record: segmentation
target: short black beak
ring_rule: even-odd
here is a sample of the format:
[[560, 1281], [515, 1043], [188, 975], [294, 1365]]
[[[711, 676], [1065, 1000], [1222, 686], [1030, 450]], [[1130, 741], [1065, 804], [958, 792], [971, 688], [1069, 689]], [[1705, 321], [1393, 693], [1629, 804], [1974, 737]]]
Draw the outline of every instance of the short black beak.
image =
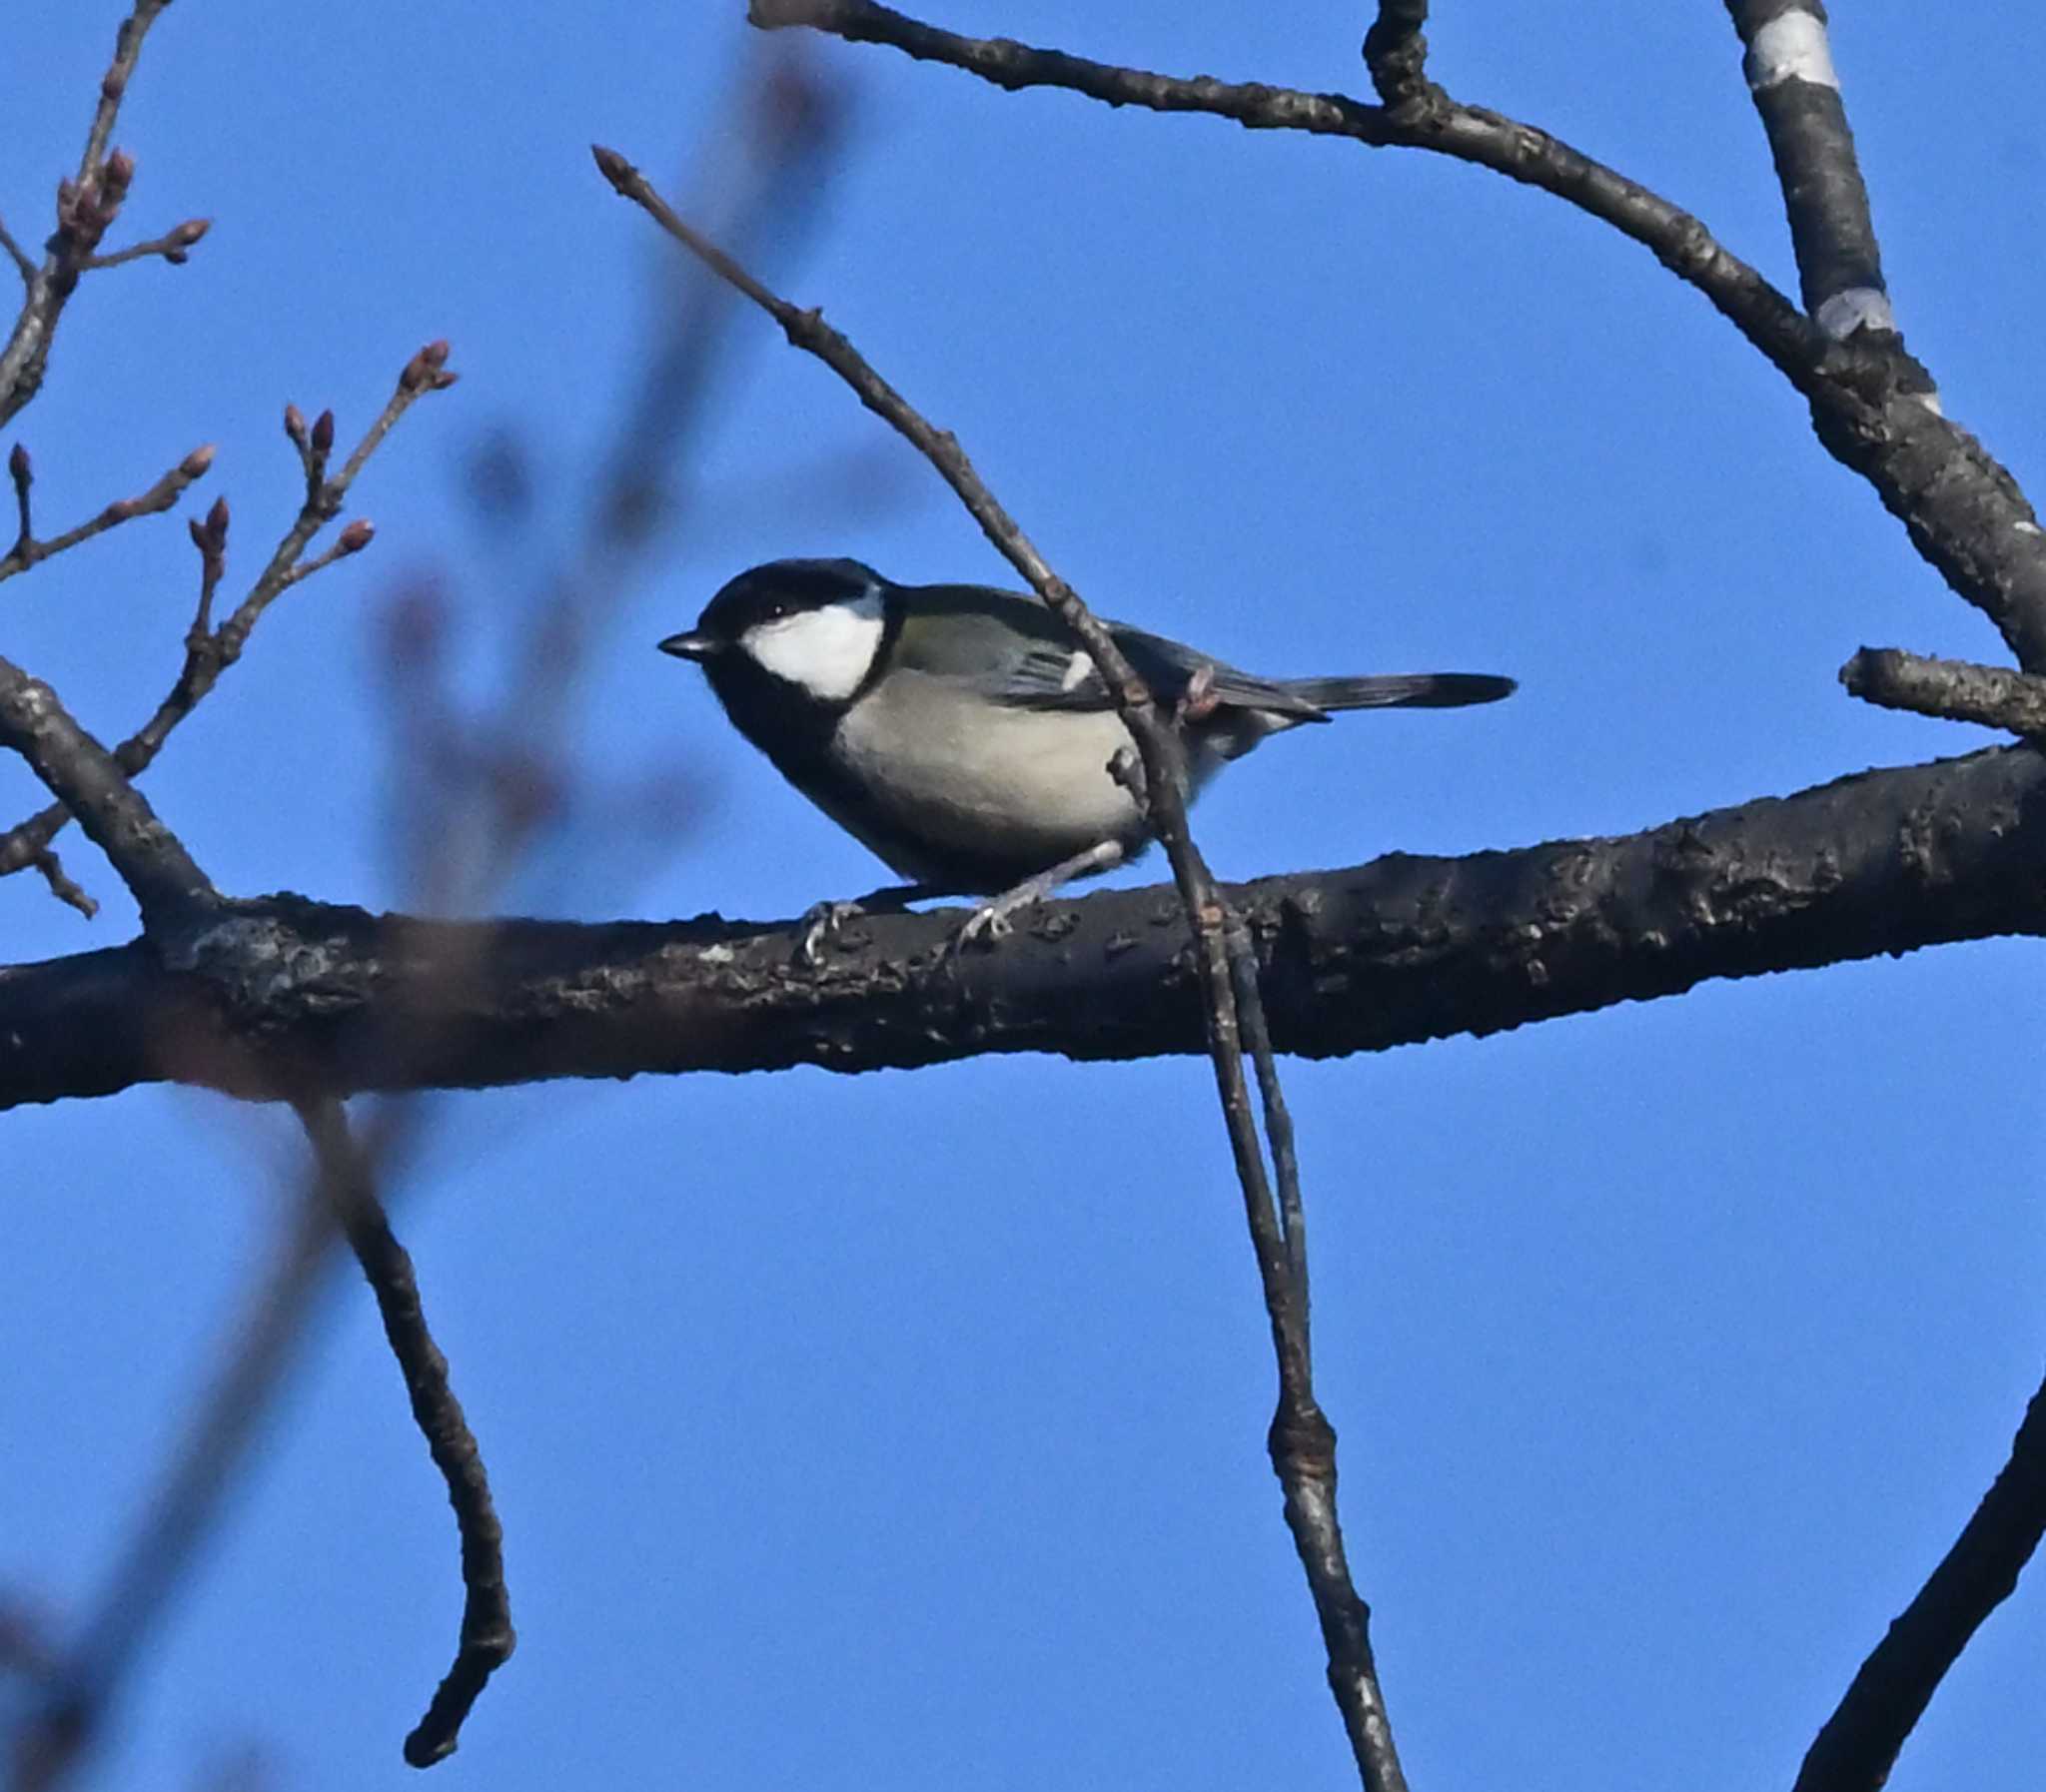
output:
[[659, 650], [672, 656], [701, 661], [721, 651], [722, 643], [698, 630], [671, 635], [658, 643]]

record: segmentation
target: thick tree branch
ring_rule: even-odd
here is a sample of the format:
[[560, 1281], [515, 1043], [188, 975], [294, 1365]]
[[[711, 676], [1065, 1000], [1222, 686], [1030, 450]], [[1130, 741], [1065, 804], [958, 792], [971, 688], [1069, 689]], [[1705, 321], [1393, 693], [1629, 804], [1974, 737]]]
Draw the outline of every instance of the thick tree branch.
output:
[[2046, 1384], [2031, 1399], [2006, 1464], [1945, 1557], [1856, 1674], [1844, 1697], [1807, 1752], [1793, 1792], [1880, 1792], [1902, 1746], [1945, 1675], [1992, 1610], [2010, 1595], [2046, 1529]]
[[[848, 1073], [1034, 1050], [1090, 1060], [1204, 1052], [1200, 999], [1176, 893], [1156, 887], [1051, 903], [996, 951], [947, 955], [960, 912], [862, 918], [816, 974], [790, 965], [802, 929], [726, 923], [428, 923], [282, 896], [235, 904], [168, 963], [142, 944], [0, 970], [0, 1108], [174, 1080], [279, 1100], [302, 1092], [494, 1087], [542, 1079], [819, 1066]], [[1257, 945], [1272, 1038], [1278, 1051], [1321, 1059], [1674, 995], [1710, 979], [1825, 966], [1961, 940], [2046, 932], [2046, 757], [2019, 746], [1851, 777], [1785, 798], [1766, 798], [1621, 838], [1573, 840], [1453, 859], [1395, 855], [1353, 868], [1262, 880], [1230, 891]]]
[[[750, 19], [763, 28], [803, 26], [964, 70], [1005, 89], [1059, 87], [1117, 106], [1212, 114], [1254, 129], [1290, 129], [1382, 147], [1413, 147], [1483, 166], [1570, 203], [1650, 250], [1672, 273], [1703, 295], [1809, 401], [1816, 433], [1831, 454], [1870, 482], [1920, 552], [1958, 594], [1990, 616], [2027, 670], [2046, 671], [2046, 533], [2015, 481], [1975, 439], [1929, 406], [1930, 377], [1890, 342], [1835, 342], [1688, 213], [1531, 124], [1454, 100], [1431, 82], [1408, 83], [1405, 60], [1380, 55], [1399, 102], [1380, 108], [1340, 95], [1156, 74], [1002, 40], [977, 40], [931, 26], [870, 0], [751, 0]], [[1394, 8], [1393, 46], [1407, 46], [1403, 19], [1414, 11], [1408, 0]]]
[[1744, 72], [1770, 147], [1783, 195], [1806, 310], [1829, 337], [1844, 339], [1861, 329], [1896, 332], [1868, 201], [1829, 48], [1826, 13], [1820, 0], [1725, 0], [1745, 51]]

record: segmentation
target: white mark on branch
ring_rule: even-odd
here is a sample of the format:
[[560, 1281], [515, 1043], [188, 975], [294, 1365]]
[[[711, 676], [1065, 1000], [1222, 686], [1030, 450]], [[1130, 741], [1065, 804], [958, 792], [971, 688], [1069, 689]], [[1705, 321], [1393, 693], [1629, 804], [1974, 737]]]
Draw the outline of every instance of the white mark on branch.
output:
[[1822, 301], [1813, 320], [1827, 337], [1836, 341], [1845, 341], [1861, 328], [1895, 335], [1897, 326], [1888, 296], [1877, 287], [1854, 287], [1843, 290]]
[[1815, 14], [1800, 9], [1787, 11], [1755, 30], [1744, 61], [1744, 73], [1751, 90], [1758, 92], [1793, 79], [1838, 91], [1840, 84], [1831, 59], [1826, 24]]

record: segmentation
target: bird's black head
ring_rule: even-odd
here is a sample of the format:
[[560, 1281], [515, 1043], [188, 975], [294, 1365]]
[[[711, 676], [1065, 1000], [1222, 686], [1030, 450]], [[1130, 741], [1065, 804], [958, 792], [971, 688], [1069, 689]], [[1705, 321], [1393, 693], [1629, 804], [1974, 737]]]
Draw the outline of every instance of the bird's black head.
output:
[[888, 581], [861, 561], [841, 558], [777, 560], [734, 576], [706, 605], [695, 628], [660, 641], [661, 651], [701, 663], [716, 696], [738, 728], [771, 756], [827, 729], [879, 671], [891, 629]]

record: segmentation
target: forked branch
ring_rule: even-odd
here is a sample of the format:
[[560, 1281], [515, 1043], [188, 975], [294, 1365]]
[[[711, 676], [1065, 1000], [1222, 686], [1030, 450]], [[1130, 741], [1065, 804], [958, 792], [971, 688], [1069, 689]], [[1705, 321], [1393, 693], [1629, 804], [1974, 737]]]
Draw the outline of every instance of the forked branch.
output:
[[[365, 519], [349, 523], [325, 552], [309, 556], [310, 545], [337, 516], [359, 473], [398, 422], [422, 396], [454, 386], [459, 376], [447, 369], [448, 344], [435, 341], [409, 359], [389, 400], [336, 473], [326, 470], [335, 433], [332, 413], [325, 413], [309, 431], [295, 407], [287, 407], [287, 428], [306, 471], [306, 494], [300, 509], [251, 586], [226, 619], [216, 625], [212, 618], [214, 593], [225, 571], [228, 518], [220, 505], [194, 533], [202, 555], [201, 594], [194, 619], [186, 634], [184, 658], [171, 688], [145, 723], [112, 750], [116, 763], [131, 779], [148, 767], [172, 733], [239, 658], [252, 632], [269, 606], [287, 590], [330, 563], [368, 547], [375, 531]], [[53, 803], [0, 835], [0, 877], [47, 862], [50, 844], [72, 817], [63, 803]], [[90, 897], [73, 887], [57, 892], [89, 916], [96, 908]]]

